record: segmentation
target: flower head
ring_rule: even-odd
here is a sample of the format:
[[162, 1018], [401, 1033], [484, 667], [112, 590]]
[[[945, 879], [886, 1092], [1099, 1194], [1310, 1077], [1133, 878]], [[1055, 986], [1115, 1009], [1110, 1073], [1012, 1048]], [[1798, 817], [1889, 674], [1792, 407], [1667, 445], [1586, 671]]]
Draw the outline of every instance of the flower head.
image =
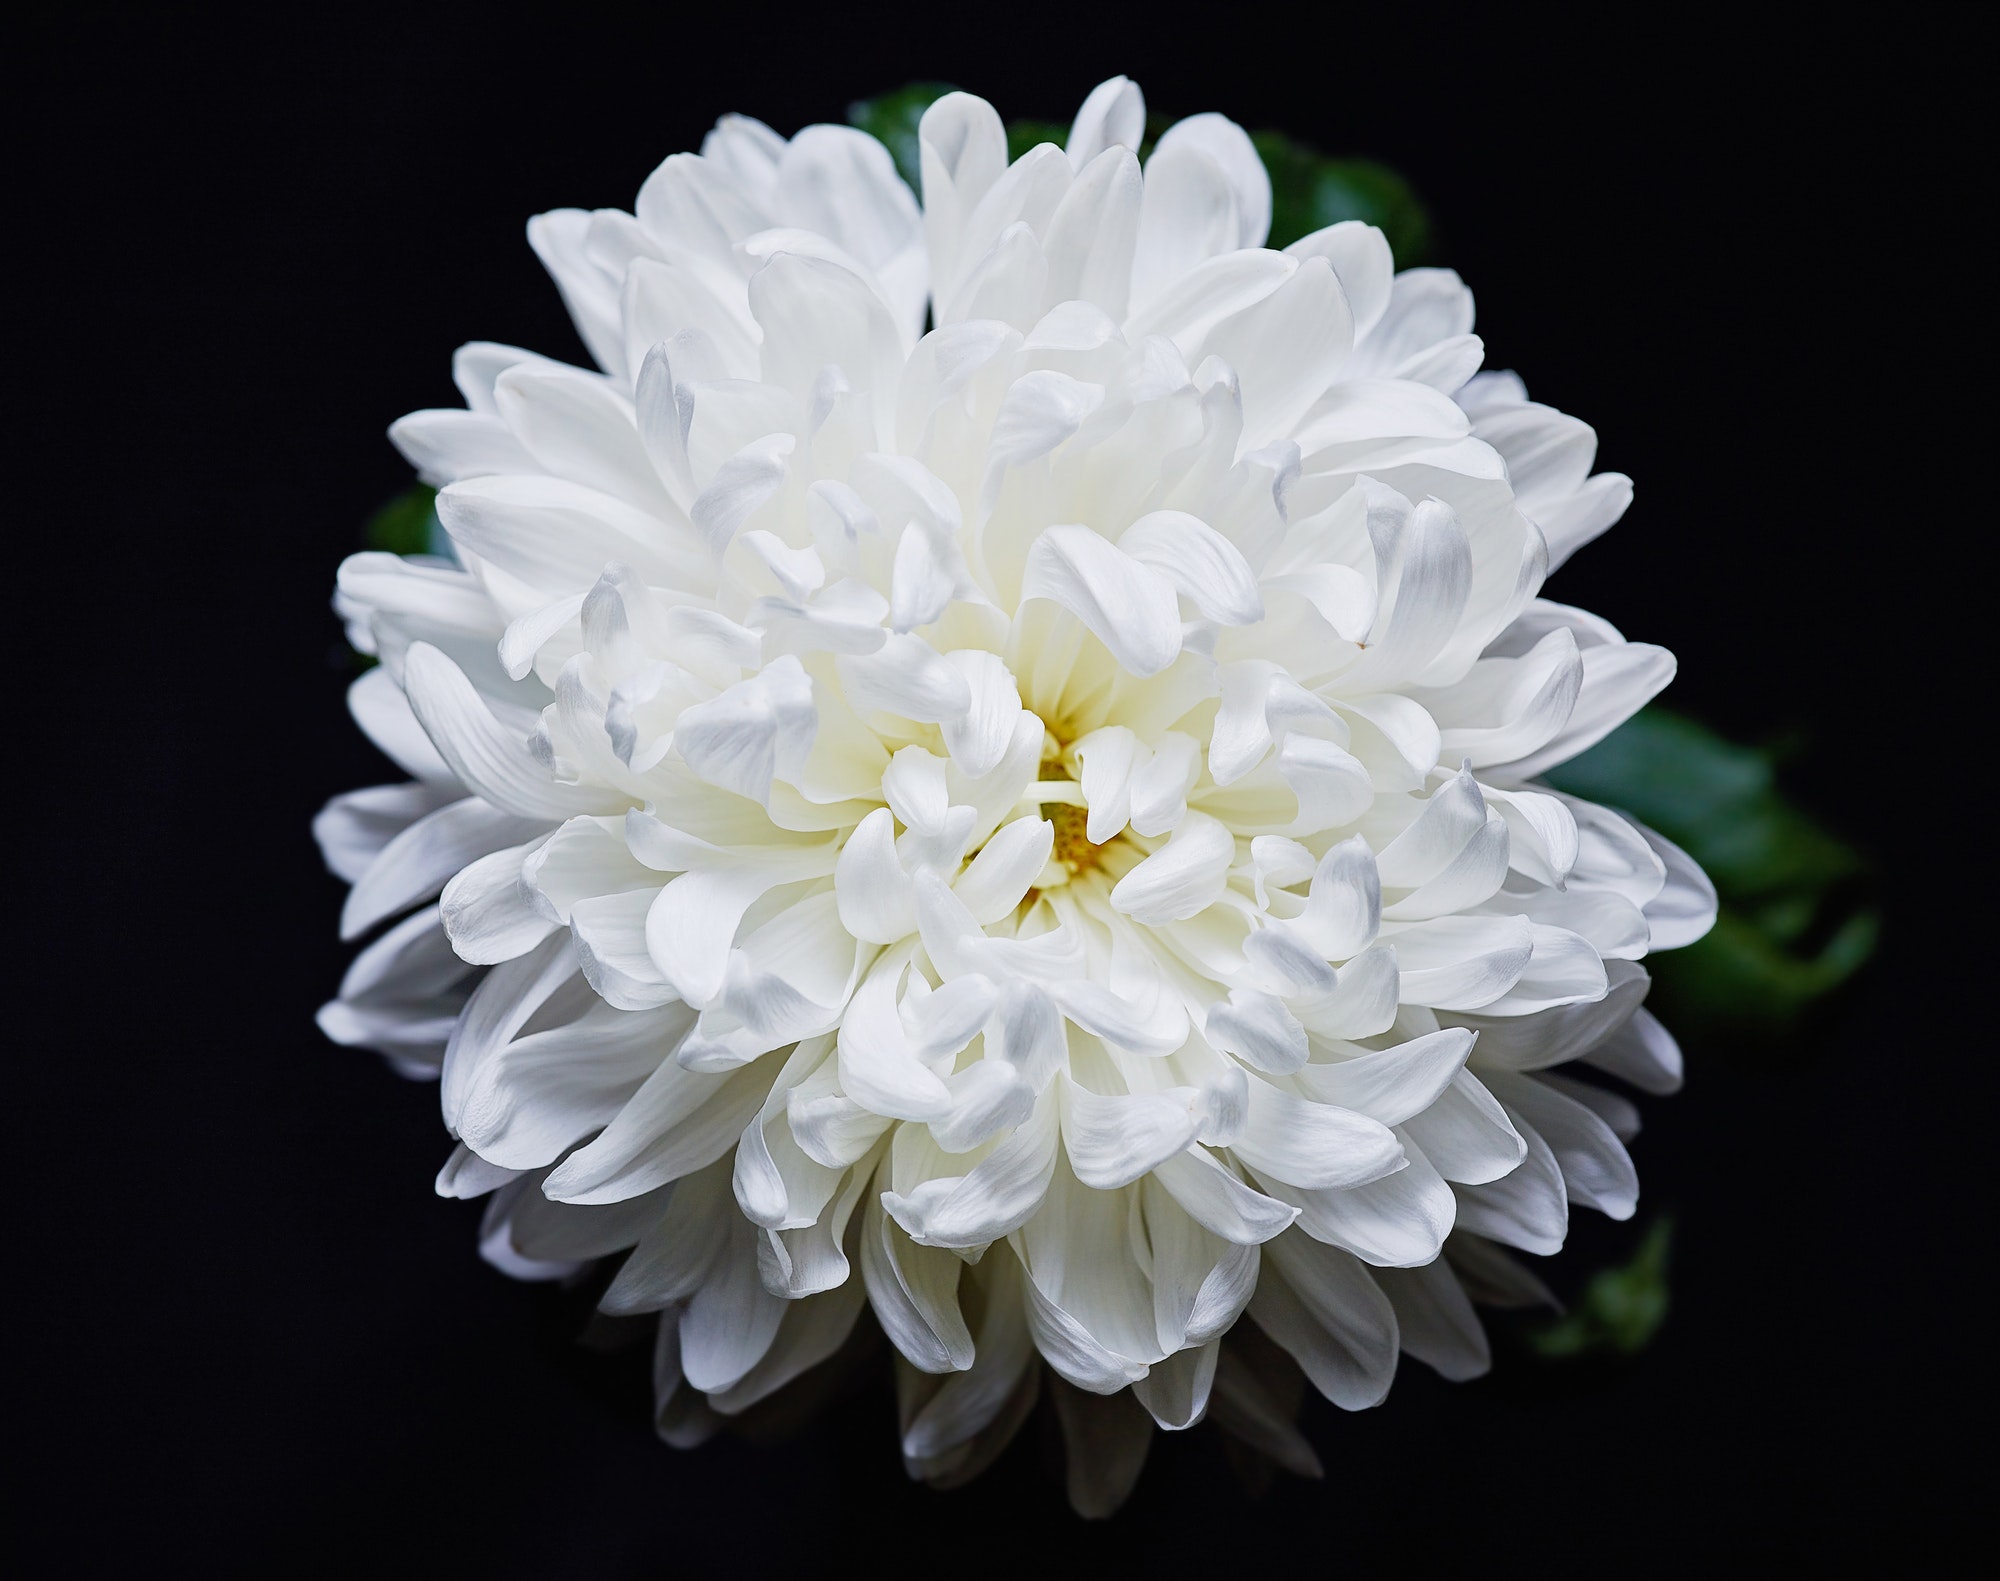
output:
[[[458, 563], [362, 553], [340, 570], [353, 640], [383, 661], [353, 688], [356, 720], [415, 780], [335, 799], [319, 823], [353, 936], [410, 911], [362, 953], [323, 1024], [442, 1079], [449, 1195], [490, 1193], [489, 1254], [527, 1274], [625, 1252], [605, 1309], [661, 1313], [662, 1424], [689, 1438], [831, 1355], [867, 1305], [906, 1363], [904, 1453], [915, 1475], [953, 1481], [997, 1453], [1050, 1369], [1070, 1420], [1125, 1434], [1258, 1417], [1258, 1381], [1220, 1343], [1245, 1314], [1340, 1406], [1379, 1401], [1402, 1348], [1456, 1378], [1486, 1362], [1468, 1295], [1533, 1286], [1499, 1248], [1555, 1251], [1572, 1201], [1630, 1214], [1629, 1102], [1551, 1069], [1581, 1061], [1656, 1091], [1676, 1083], [1679, 1055], [1643, 1009], [1643, 954], [1698, 935], [1713, 895], [1682, 853], [1616, 814], [1536, 787], [1536, 775], [1602, 737], [1670, 678], [1672, 657], [1536, 593], [1550, 567], [1621, 514], [1630, 484], [1590, 470], [1594, 435], [1480, 365], [1470, 294], [1449, 270], [1394, 271], [1381, 233], [1349, 222], [1267, 251], [1271, 187], [1247, 136], [1220, 115], [1182, 120], [1139, 165], [1140, 92], [1116, 78], [1088, 98], [1068, 139], [1013, 161], [992, 107], [951, 93], [923, 117], [921, 209], [877, 141], [830, 125], [785, 138], [738, 116], [649, 177], [633, 211], [546, 213], [529, 226], [598, 369], [479, 342], [456, 357], [465, 410], [415, 412], [391, 433], [438, 494]], [[1085, 1470], [1080, 1503], [1116, 1502]]]

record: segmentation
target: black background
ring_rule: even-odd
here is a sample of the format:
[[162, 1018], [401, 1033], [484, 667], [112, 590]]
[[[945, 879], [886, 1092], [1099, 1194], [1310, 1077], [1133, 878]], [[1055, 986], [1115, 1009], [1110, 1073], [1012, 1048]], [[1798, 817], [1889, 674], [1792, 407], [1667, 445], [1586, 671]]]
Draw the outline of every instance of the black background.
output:
[[[1966, 27], [1904, 8], [1860, 31], [1816, 13], [1380, 8], [701, 8], [587, 9], [205, 14], [69, 9], [10, 52], [12, 246], [11, 517], [15, 926], [36, 940], [15, 1004], [9, 1134], [27, 1142], [11, 1304], [32, 1319], [10, 1408], [33, 1574], [94, 1574], [117, 1558], [312, 1572], [642, 1576], [708, 1567], [818, 1575], [839, 1564], [1431, 1574], [1606, 1571], [1926, 1552], [1972, 1497], [1991, 1226], [1970, 1131], [1990, 1042], [1962, 1029], [1991, 952], [1949, 914], [1947, 891], [1971, 893], [1991, 806], [1942, 694], [1977, 675], [1978, 618], [1948, 608], [1979, 568], [1952, 539], [1990, 514], [1990, 407], [1964, 394], [1988, 313], [1966, 223], [1983, 202]], [[1307, 1415], [1329, 1476], [1246, 1497], [1204, 1431], [1158, 1445], [1137, 1497], [1108, 1525], [1070, 1518], [1033, 1430], [972, 1489], [937, 1495], [902, 1480], [884, 1375], [796, 1442], [672, 1452], [651, 1439], [637, 1375], [575, 1347], [571, 1305], [498, 1277], [473, 1255], [474, 1209], [430, 1193], [446, 1144], [430, 1090], [319, 1039], [310, 1014], [338, 980], [337, 884], [320, 870], [306, 824], [327, 794], [391, 776], [349, 724], [330, 579], [366, 516], [408, 481], [381, 431], [406, 409], [453, 404], [449, 352], [474, 337], [582, 356], [521, 227], [545, 207], [628, 205], [650, 167], [735, 108], [789, 131], [914, 77], [954, 80], [1016, 116], [1066, 120], [1092, 83], [1123, 69], [1163, 111], [1215, 110], [1403, 169], [1437, 216], [1441, 255], [1474, 285], [1492, 365], [1599, 428], [1601, 464], [1637, 478], [1635, 508], [1550, 589], [1681, 655], [1674, 702], [1746, 740], [1800, 734], [1790, 787], [1883, 865], [1890, 926], [1875, 968], [1802, 1047], [1690, 1054], [1687, 1091], [1647, 1106], [1641, 1214], [1676, 1214], [1674, 1310], [1638, 1363], [1550, 1369], [1506, 1345], [1493, 1378], [1449, 1388], [1412, 1364], [1379, 1411]], [[1586, 1227], [1555, 1277], [1568, 1288], [1630, 1233]]]

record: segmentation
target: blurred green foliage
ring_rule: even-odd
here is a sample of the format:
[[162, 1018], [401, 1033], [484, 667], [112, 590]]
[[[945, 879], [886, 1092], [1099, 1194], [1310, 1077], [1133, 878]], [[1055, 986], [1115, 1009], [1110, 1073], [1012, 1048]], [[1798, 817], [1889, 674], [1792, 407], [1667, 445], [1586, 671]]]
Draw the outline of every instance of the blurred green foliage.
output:
[[435, 509], [437, 490], [427, 485], [417, 485], [387, 503], [367, 523], [364, 530], [364, 540], [368, 548], [403, 555], [425, 554], [454, 559], [449, 539], [442, 528]]
[[1632, 1355], [1652, 1341], [1669, 1310], [1668, 1259], [1673, 1229], [1672, 1219], [1663, 1216], [1652, 1225], [1634, 1255], [1626, 1262], [1601, 1269], [1591, 1279], [1577, 1303], [1557, 1321], [1528, 1333], [1528, 1343], [1541, 1355], [1554, 1360], [1601, 1353]]
[[1280, 133], [1268, 131], [1255, 134], [1252, 140], [1273, 182], [1273, 211], [1268, 245], [1278, 249], [1327, 226], [1347, 220], [1362, 220], [1384, 231], [1399, 269], [1425, 264], [1431, 253], [1432, 225], [1427, 211], [1408, 182], [1384, 165], [1366, 159], [1332, 159]]
[[1705, 938], [1684, 949], [1647, 958], [1656, 980], [1655, 1003], [1683, 1038], [1773, 1035], [1790, 1030], [1805, 1010], [1847, 981], [1874, 951], [1880, 915], [1865, 899], [1869, 869], [1861, 855], [1786, 799], [1777, 785], [1777, 752], [1731, 743], [1693, 721], [1664, 709], [1649, 707], [1590, 750], [1544, 776], [1555, 788], [1626, 811], [1688, 851], [1716, 884], [1720, 906], [1717, 923]]
[[[1316, 230], [1344, 220], [1362, 220], [1382, 228], [1400, 268], [1420, 264], [1430, 256], [1432, 228], [1428, 213], [1408, 183], [1388, 167], [1365, 159], [1331, 159], [1279, 132], [1265, 131], [1252, 138], [1272, 180], [1273, 210], [1269, 246], [1279, 249]], [[921, 191], [918, 127], [925, 110], [952, 87], [938, 82], [919, 82], [849, 105], [848, 122], [884, 142], [905, 182]], [[1052, 122], [1022, 119], [1007, 126], [1008, 158], [1017, 159], [1039, 143], [1066, 144], [1068, 126]], [[1143, 160], [1172, 119], [1151, 113], [1139, 153]]]

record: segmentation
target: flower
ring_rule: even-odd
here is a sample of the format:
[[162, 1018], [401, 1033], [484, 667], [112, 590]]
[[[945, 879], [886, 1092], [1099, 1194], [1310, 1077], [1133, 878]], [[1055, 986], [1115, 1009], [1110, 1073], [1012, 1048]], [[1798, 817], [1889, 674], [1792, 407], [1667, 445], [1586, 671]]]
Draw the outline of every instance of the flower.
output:
[[1590, 471], [1595, 435], [1481, 364], [1469, 292], [1449, 270], [1394, 270], [1380, 232], [1348, 222], [1269, 251], [1270, 184], [1246, 134], [1212, 113], [1174, 125], [1140, 169], [1141, 94], [1121, 77], [1090, 94], [1067, 140], [1009, 162], [996, 111], [954, 92], [923, 116], [921, 209], [880, 144], [854, 129], [815, 125], [789, 140], [738, 116], [649, 177], [632, 212], [557, 210], [528, 227], [600, 371], [478, 342], [454, 362], [466, 409], [412, 413], [390, 431], [437, 496], [458, 561], [361, 553], [340, 568], [338, 603], [373, 667], [352, 688], [355, 720], [413, 780], [335, 798], [317, 824], [353, 938], [404, 915], [360, 954], [322, 1026], [440, 1080], [454, 1150], [437, 1189], [490, 1196], [487, 1255], [529, 1278], [624, 1253], [603, 1309], [658, 1314], [661, 1430], [686, 1442], [831, 1356], [868, 1306], [900, 1355], [906, 1464], [937, 1483], [971, 1476], [1008, 1441], [1048, 1374], [1073, 1435], [1072, 1497], [1103, 1511], [1128, 1489], [1151, 1431], [1215, 1417], [1292, 1465], [1311, 1462], [1265, 1382], [1279, 1351], [1341, 1407], [1379, 1402], [1402, 1350], [1457, 1378], [1488, 1359], [1471, 1300], [1531, 1298], [1539, 1286], [1505, 1251], [1555, 1252], [1572, 1202], [1631, 1214], [1633, 1105], [1575, 1068], [1670, 1091], [1680, 1056], [1644, 1009], [1644, 954], [1700, 935], [1714, 894], [1681, 851], [1615, 813], [1536, 786], [1534, 777], [1605, 735], [1670, 679], [1672, 656], [1537, 593], [1549, 568], [1622, 514], [1630, 483]]

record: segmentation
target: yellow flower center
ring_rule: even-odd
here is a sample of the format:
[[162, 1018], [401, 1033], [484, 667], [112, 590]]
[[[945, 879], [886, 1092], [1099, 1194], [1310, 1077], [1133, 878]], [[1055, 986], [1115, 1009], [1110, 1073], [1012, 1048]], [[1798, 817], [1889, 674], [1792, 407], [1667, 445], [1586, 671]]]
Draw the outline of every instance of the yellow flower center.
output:
[[1094, 844], [1087, 837], [1088, 810], [1083, 807], [1059, 804], [1047, 810], [1054, 827], [1052, 856], [1054, 860], [1066, 866], [1073, 876], [1096, 866], [1106, 847]]

